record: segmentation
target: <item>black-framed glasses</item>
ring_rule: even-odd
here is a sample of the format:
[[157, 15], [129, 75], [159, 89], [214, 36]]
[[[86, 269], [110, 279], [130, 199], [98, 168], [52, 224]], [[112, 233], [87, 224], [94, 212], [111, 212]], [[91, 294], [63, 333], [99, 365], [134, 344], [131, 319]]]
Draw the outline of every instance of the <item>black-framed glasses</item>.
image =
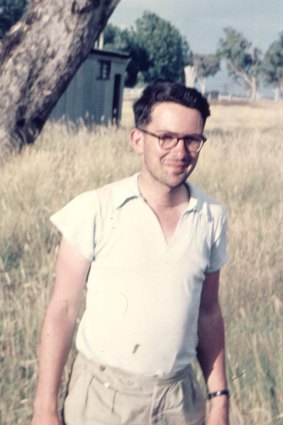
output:
[[142, 128], [137, 128], [142, 132], [158, 139], [160, 147], [165, 150], [171, 150], [177, 145], [180, 140], [183, 140], [185, 145], [189, 152], [195, 153], [199, 153], [207, 139], [204, 135], [200, 134], [194, 134], [186, 135], [179, 137], [175, 136], [175, 135], [168, 132], [160, 134], [156, 134], [146, 130]]

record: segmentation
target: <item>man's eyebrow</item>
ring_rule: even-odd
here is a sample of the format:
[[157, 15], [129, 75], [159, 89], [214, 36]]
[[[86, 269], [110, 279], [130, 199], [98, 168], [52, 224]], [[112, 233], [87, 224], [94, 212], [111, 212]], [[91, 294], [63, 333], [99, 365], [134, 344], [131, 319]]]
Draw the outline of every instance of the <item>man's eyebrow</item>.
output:
[[174, 137], [178, 137], [180, 134], [181, 133], [176, 133], [169, 130], [157, 130], [158, 133], [166, 134], [174, 136]]
[[160, 133], [162, 135], [169, 135], [174, 137], [183, 138], [195, 136], [201, 136], [204, 134], [200, 133], [191, 133], [183, 134], [177, 133], [167, 130], [157, 130], [157, 133]]

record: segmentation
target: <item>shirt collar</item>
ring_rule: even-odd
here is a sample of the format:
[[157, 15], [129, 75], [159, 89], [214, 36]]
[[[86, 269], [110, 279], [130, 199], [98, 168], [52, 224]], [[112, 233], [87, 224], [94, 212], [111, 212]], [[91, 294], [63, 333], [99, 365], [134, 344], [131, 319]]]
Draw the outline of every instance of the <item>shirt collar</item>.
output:
[[198, 211], [202, 210], [201, 209], [201, 204], [200, 199], [198, 195], [197, 190], [194, 186], [187, 182], [186, 182], [190, 195], [189, 203], [185, 212]]
[[117, 188], [114, 192], [114, 204], [116, 209], [117, 209], [123, 206], [128, 200], [139, 197], [140, 195], [139, 189], [138, 186], [138, 177], [140, 173], [135, 173], [135, 174], [131, 176], [126, 178], [121, 186]]
[[[114, 193], [114, 204], [116, 209], [122, 207], [125, 203], [134, 198], [141, 197], [138, 185], [138, 178], [141, 172], [138, 172], [131, 176], [126, 179], [122, 187], [117, 188]], [[187, 182], [186, 182], [190, 195], [190, 199], [187, 208], [185, 212], [197, 211], [201, 211], [201, 201], [198, 195], [198, 191], [194, 186]]]

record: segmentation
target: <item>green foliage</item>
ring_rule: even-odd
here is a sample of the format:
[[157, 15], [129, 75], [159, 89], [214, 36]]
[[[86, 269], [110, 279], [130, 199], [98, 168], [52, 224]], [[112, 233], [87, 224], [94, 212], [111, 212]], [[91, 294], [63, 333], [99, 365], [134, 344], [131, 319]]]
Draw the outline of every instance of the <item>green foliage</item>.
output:
[[194, 54], [193, 57], [193, 61], [195, 68], [196, 66], [197, 74], [198, 78], [205, 78], [210, 76], [214, 76], [220, 69], [220, 60], [218, 56], [213, 54], [208, 54], [204, 55], [198, 54]]
[[283, 89], [283, 30], [279, 35], [279, 39], [273, 42], [268, 49], [264, 57], [262, 67], [262, 71], [265, 81], [270, 84], [282, 91]]
[[115, 46], [118, 42], [121, 32], [122, 32], [119, 27], [110, 23], [105, 27], [104, 34], [104, 42], [107, 46], [115, 48]]
[[25, 11], [28, 4], [30, 0], [0, 0], [0, 37], [3, 37], [5, 33], [9, 30], [11, 26], [15, 24], [21, 17]]
[[194, 54], [193, 57], [193, 63], [196, 70], [196, 73], [198, 81], [200, 85], [201, 91], [205, 95], [206, 78], [210, 76], [214, 76], [220, 69], [220, 60], [218, 56], [213, 54], [208, 54], [204, 55], [198, 54]]
[[149, 55], [150, 65], [147, 71], [144, 72], [144, 76], [145, 82], [151, 82], [157, 79], [163, 79], [171, 81], [184, 81], [184, 66], [190, 63], [190, 56], [189, 47], [187, 43], [176, 28], [169, 22], [162, 19], [156, 14], [146, 11], [141, 18], [136, 21], [136, 31], [137, 37], [140, 43], [147, 51]]
[[237, 71], [242, 72], [249, 76], [254, 75], [258, 75], [259, 71], [259, 66], [261, 62], [260, 55], [260, 50], [252, 46], [252, 43], [247, 40], [241, 33], [230, 27], [224, 29], [225, 37], [220, 39], [218, 48], [217, 53], [220, 58], [226, 60], [228, 65], [228, 69], [231, 75], [237, 78], [239, 75]]
[[129, 29], [122, 30], [118, 27], [111, 24], [108, 24], [105, 30], [104, 36], [105, 48], [108, 49], [117, 49], [128, 52], [131, 58], [127, 68], [127, 74], [125, 83], [127, 87], [131, 87], [135, 86], [138, 80], [139, 74], [144, 72], [148, 69], [149, 65], [149, 56], [147, 51], [139, 42], [136, 32], [132, 29], [128, 30]]
[[107, 26], [105, 32], [105, 48], [114, 48], [130, 52], [131, 60], [127, 69], [127, 75], [126, 86], [133, 86], [140, 81], [148, 83], [158, 79], [173, 81], [184, 81], [184, 66], [191, 63], [192, 57], [188, 43], [175, 27], [169, 22], [164, 20], [157, 15], [147, 11], [136, 21], [134, 28], [122, 30], [118, 27], [111, 25]]
[[251, 42], [246, 39], [243, 34], [230, 27], [224, 29], [225, 37], [220, 39], [217, 52], [220, 59], [224, 59], [226, 61], [229, 74], [237, 81], [241, 81], [252, 90], [252, 97], [255, 97], [258, 85], [258, 81], [260, 73], [261, 61], [261, 53], [259, 49], [253, 46]]

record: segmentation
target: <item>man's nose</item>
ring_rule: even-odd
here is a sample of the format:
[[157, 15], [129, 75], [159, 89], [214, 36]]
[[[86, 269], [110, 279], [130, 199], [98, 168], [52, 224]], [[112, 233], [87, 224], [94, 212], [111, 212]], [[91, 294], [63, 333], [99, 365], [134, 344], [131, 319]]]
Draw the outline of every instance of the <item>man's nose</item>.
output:
[[174, 153], [179, 157], [177, 158], [182, 158], [189, 155], [188, 148], [187, 150], [186, 144], [184, 140], [185, 139], [180, 138], [177, 143], [175, 147], [173, 149]]

